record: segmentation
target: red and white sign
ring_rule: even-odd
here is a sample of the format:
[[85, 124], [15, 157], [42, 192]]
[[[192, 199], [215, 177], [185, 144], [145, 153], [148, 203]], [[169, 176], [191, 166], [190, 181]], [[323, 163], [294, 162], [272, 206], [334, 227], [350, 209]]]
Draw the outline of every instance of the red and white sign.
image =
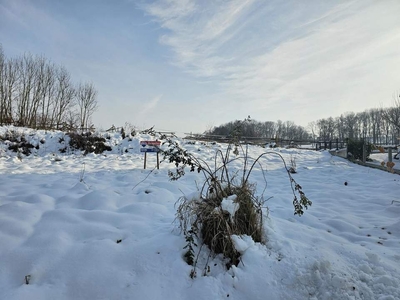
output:
[[159, 152], [159, 147], [161, 144], [161, 142], [159, 141], [140, 141], [140, 152]]

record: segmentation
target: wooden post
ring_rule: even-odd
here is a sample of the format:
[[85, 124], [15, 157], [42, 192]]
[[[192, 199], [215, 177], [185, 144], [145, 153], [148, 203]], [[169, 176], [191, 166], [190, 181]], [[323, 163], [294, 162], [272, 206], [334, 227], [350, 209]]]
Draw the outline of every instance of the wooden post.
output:
[[392, 147], [389, 147], [388, 150], [388, 161], [391, 162], [392, 162]]
[[145, 152], [144, 155], [144, 169], [146, 169], [146, 164], [147, 156], [147, 152]]
[[159, 169], [159, 152], [157, 152], [157, 169]]

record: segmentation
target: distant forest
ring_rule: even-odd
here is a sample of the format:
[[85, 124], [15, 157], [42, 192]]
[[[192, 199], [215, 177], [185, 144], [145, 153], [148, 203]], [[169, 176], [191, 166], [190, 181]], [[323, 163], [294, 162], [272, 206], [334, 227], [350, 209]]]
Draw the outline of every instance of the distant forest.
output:
[[[364, 139], [374, 144], [398, 144], [400, 136], [400, 93], [394, 96], [394, 106], [386, 109], [372, 109], [357, 113], [349, 112], [341, 115], [335, 118], [331, 117], [311, 122], [307, 127], [299, 126], [291, 121], [280, 121], [274, 122], [270, 121], [262, 122], [254, 120], [250, 120], [242, 124], [241, 134], [243, 137], [262, 138], [278, 138], [283, 140], [302, 141], [329, 141], [337, 139], [343, 141], [347, 138], [354, 139]], [[235, 120], [215, 127], [205, 132], [206, 135], [227, 136], [237, 127], [239, 120]]]

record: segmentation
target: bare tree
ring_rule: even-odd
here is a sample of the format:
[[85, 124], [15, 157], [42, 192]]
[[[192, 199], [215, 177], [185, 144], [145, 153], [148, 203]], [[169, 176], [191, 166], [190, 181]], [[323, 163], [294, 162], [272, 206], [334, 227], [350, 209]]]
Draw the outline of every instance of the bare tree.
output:
[[369, 138], [370, 132], [370, 124], [371, 124], [370, 120], [370, 116], [367, 111], [365, 111], [357, 114], [358, 122], [358, 130], [362, 139], [366, 139]]
[[284, 124], [281, 120], [277, 120], [275, 130], [275, 138], [280, 139], [282, 139], [282, 135], [284, 134]]
[[263, 136], [266, 138], [273, 138], [275, 136], [276, 126], [274, 122], [270, 121], [267, 121], [263, 123]]
[[44, 128], [48, 128], [54, 126], [54, 122], [51, 118], [51, 111], [54, 111], [54, 106], [55, 100], [54, 102], [56, 88], [55, 83], [55, 71], [56, 67], [52, 64], [47, 64], [45, 67], [43, 79], [42, 99], [41, 108], [41, 113], [39, 117], [40, 119], [40, 127]]
[[397, 93], [393, 95], [393, 107], [388, 108], [383, 110], [383, 112], [382, 116], [393, 128], [395, 132], [395, 134], [393, 131], [393, 135], [397, 135], [397, 137], [400, 137], [400, 94], [398, 91]]
[[370, 129], [372, 137], [372, 143], [374, 144], [378, 143], [379, 134], [380, 132], [381, 122], [381, 118], [382, 114], [380, 110], [376, 109], [372, 109], [368, 111], [370, 123]]
[[17, 95], [18, 88], [18, 84], [20, 76], [18, 61], [17, 59], [9, 59], [6, 63], [6, 67], [5, 74], [6, 72], [5, 101], [5, 117], [11, 124], [14, 120], [14, 110], [16, 106], [15, 103], [15, 99]]
[[81, 128], [89, 128], [89, 122], [91, 117], [94, 112], [98, 108], [98, 104], [96, 99], [97, 93], [92, 83], [85, 83], [79, 85], [76, 92], [76, 96], [77, 102], [79, 109], [80, 124]]
[[328, 141], [330, 140], [328, 131], [327, 120], [325, 119], [320, 119], [316, 121], [317, 130], [318, 134], [318, 137], [320, 141]]
[[[47, 128], [51, 128], [56, 125], [58, 129], [65, 123], [77, 125], [80, 123], [81, 127], [89, 126], [90, 119], [93, 113], [97, 108], [97, 103], [96, 98], [97, 92], [92, 84], [87, 83], [78, 85], [76, 90], [70, 75], [64, 67], [55, 65], [51, 63], [45, 58], [41, 56], [34, 56], [28, 53], [17, 58], [7, 59], [4, 54], [2, 46], [0, 43], [0, 124], [14, 123], [23, 126]], [[75, 104], [79, 104], [79, 111], [75, 111]], [[74, 115], [80, 118], [78, 123]]]
[[32, 104], [32, 97], [33, 91], [35, 84], [35, 80], [36, 72], [34, 59], [32, 55], [26, 54], [22, 57], [17, 59], [18, 67], [19, 78], [18, 83], [17, 108], [16, 116], [19, 125], [24, 126], [29, 125], [30, 113], [31, 108]]
[[357, 126], [358, 128], [358, 120], [357, 115], [353, 112], [349, 112], [344, 115], [344, 121], [345, 129], [347, 133], [348, 138], [352, 139], [358, 137]]
[[316, 140], [316, 136], [317, 138], [316, 134], [317, 128], [316, 121], [311, 121], [313, 122], [309, 122], [307, 126], [308, 130], [312, 132], [311, 133], [313, 141], [314, 143]]
[[46, 59], [43, 57], [34, 57], [34, 79], [32, 91], [31, 105], [29, 107], [27, 124], [33, 128], [37, 127], [39, 121], [38, 115], [38, 111], [43, 101], [43, 97], [45, 89], [44, 84], [45, 74], [45, 70], [47, 63]]
[[54, 107], [52, 119], [54, 124], [56, 124], [57, 128], [60, 128], [63, 122], [66, 122], [68, 117], [69, 111], [73, 109], [74, 104], [74, 97], [76, 96], [76, 92], [71, 81], [70, 75], [68, 71], [63, 67], [59, 67], [55, 72], [56, 76], [56, 88], [54, 102]]

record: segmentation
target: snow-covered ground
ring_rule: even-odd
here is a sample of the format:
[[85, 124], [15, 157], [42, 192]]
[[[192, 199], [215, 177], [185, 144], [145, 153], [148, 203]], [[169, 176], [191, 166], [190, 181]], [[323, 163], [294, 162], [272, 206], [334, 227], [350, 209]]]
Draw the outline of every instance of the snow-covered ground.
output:
[[[169, 181], [167, 173], [174, 166], [163, 161], [159, 170], [152, 170], [156, 163], [155, 154], [148, 154], [148, 169], [143, 170], [143, 155], [139, 151], [139, 140], [150, 138], [146, 136], [122, 139], [118, 133], [110, 134], [109, 142], [114, 151], [97, 155], [69, 151], [62, 155], [57, 150], [63, 146], [62, 133], [38, 131], [26, 137], [41, 147], [30, 156], [19, 158], [4, 145], [0, 147], [0, 299], [183, 299], [235, 299], [239, 300], [272, 299], [352, 299], [391, 300], [400, 299], [400, 176], [354, 164], [338, 157], [331, 157], [329, 153], [295, 149], [273, 149], [288, 161], [295, 157], [298, 173], [293, 175], [314, 205], [301, 217], [293, 216], [292, 197], [288, 178], [279, 159], [271, 154], [261, 160], [269, 184], [263, 196], [268, 199], [269, 214], [265, 222], [266, 245], [254, 243], [248, 236], [237, 242], [243, 255], [241, 264], [226, 271], [220, 257], [212, 258], [206, 276], [189, 277], [191, 269], [183, 260], [185, 241], [174, 222], [175, 204], [179, 197], [196, 192], [202, 181], [202, 174], [188, 173], [178, 181]], [[183, 146], [212, 165], [216, 149], [224, 149], [224, 145], [207, 145], [196, 143]], [[261, 194], [265, 185], [261, 170], [258, 166], [252, 173], [251, 181], [257, 183], [257, 192]], [[265, 149], [250, 145], [249, 154], [254, 157], [262, 153]], [[8, 128], [0, 128], [0, 136]]]

